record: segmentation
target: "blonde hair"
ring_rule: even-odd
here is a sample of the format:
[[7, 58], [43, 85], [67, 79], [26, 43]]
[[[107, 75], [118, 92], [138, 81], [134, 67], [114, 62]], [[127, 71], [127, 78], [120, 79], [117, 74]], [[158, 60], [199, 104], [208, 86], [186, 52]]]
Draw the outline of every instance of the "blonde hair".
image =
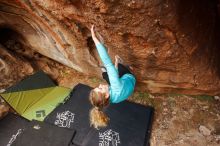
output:
[[98, 93], [93, 90], [90, 93], [90, 98], [89, 96], [90, 101], [93, 106], [93, 107], [90, 111], [90, 115], [89, 113], [90, 119], [90, 125], [97, 129], [99, 129], [101, 127], [106, 127], [109, 121], [109, 119], [107, 115], [102, 111], [104, 107], [106, 107], [109, 103], [109, 98], [107, 98], [105, 97], [105, 93], [102, 93], [98, 92]]
[[0, 119], [1, 119], [7, 115], [10, 109], [9, 106], [4, 103], [0, 103]]

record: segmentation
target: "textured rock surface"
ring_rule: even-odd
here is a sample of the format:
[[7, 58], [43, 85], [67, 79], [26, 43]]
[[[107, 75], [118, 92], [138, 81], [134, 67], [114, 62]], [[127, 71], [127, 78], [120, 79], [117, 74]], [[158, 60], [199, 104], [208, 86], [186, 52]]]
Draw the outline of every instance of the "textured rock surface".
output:
[[220, 57], [219, 46], [217, 42], [219, 38], [218, 5], [218, 1], [200, 0], [189, 1], [181, 0], [147, 0], [122, 0], [118, 1], [114, 0], [14, 0], [0, 0], [0, 41], [3, 45], [7, 44], [8, 40], [14, 40], [20, 42], [23, 47], [32, 49], [63, 64], [86, 74], [96, 75], [100, 75], [100, 70], [98, 66], [100, 62], [92, 41], [89, 29], [94, 23], [98, 31], [102, 36], [106, 46], [113, 59], [115, 54], [119, 54], [125, 61], [133, 66], [140, 86], [144, 89], [154, 93], [174, 92], [178, 93], [197, 94], [207, 94], [214, 95], [220, 93], [219, 71], [220, 69], [219, 61]]
[[0, 47], [0, 84], [0, 88], [3, 89], [7, 88], [7, 87], [11, 86], [26, 76], [31, 74], [33, 73], [33, 69], [30, 63], [26, 60], [16, 57], [11, 51], [7, 51], [1, 44]]
[[199, 130], [199, 132], [205, 136], [209, 136], [211, 133], [211, 131], [206, 127], [202, 125], [200, 125]]

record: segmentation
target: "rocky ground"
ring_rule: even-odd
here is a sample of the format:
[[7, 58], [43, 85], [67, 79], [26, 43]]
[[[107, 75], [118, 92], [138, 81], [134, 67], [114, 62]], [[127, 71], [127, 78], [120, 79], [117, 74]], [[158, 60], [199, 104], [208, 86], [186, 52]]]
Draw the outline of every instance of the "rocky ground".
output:
[[[218, 96], [214, 97], [208, 96], [192, 96], [173, 94], [160, 95], [154, 94], [154, 95], [147, 93], [138, 91], [138, 86], [134, 95], [128, 99], [132, 101], [140, 104], [153, 106], [155, 110], [151, 138], [151, 146], [220, 146], [220, 99]], [[31, 66], [28, 62], [28, 60], [22, 59], [22, 61], [12, 64], [13, 74], [8, 74], [7, 76], [8, 80], [10, 77], [10, 82], [7, 83], [7, 79], [1, 82], [0, 89], [4, 89], [25, 77], [25, 76], [34, 72], [37, 70], [42, 69], [52, 77], [59, 85], [72, 88], [78, 83], [82, 83], [87, 84], [93, 87], [104, 81], [95, 77], [87, 76], [84, 75], [60, 64], [53, 61], [38, 54], [34, 54], [32, 58], [29, 58], [29, 62], [31, 59]], [[6, 105], [0, 104], [0, 117], [3, 113], [7, 113], [8, 109]], [[26, 68], [22, 68], [22, 75], [20, 70], [15, 70], [18, 68], [25, 64]], [[1, 72], [3, 72], [5, 68], [1, 67]], [[2, 79], [4, 77], [1, 75]]]

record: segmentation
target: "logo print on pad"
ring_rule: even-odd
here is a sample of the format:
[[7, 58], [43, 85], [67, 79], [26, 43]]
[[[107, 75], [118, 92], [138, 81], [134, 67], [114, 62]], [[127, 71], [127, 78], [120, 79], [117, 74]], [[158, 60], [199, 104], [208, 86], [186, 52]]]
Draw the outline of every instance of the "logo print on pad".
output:
[[99, 146], [118, 146], [120, 144], [120, 140], [119, 133], [116, 132], [110, 129], [102, 133], [100, 131], [99, 136]]
[[71, 127], [71, 123], [75, 122], [74, 121], [74, 118], [75, 114], [70, 112], [71, 111], [65, 111], [61, 113], [57, 113], [57, 117], [56, 115], [57, 120], [55, 120], [55, 125], [56, 125], [60, 127], [65, 127], [70, 128]]

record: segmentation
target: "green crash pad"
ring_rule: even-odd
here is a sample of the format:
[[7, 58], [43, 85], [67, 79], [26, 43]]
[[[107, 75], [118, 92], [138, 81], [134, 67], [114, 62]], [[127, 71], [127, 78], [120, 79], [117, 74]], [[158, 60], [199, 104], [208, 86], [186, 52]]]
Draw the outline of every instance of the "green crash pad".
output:
[[71, 90], [72, 89], [56, 86], [54, 87], [53, 87], [38, 89], [22, 91], [8, 93], [4, 93], [0, 94], [7, 103], [19, 114], [25, 118], [29, 120], [30, 120], [34, 119], [39, 121], [43, 121], [46, 116], [55, 109], [58, 104], [63, 102], [66, 97], [70, 94]]

